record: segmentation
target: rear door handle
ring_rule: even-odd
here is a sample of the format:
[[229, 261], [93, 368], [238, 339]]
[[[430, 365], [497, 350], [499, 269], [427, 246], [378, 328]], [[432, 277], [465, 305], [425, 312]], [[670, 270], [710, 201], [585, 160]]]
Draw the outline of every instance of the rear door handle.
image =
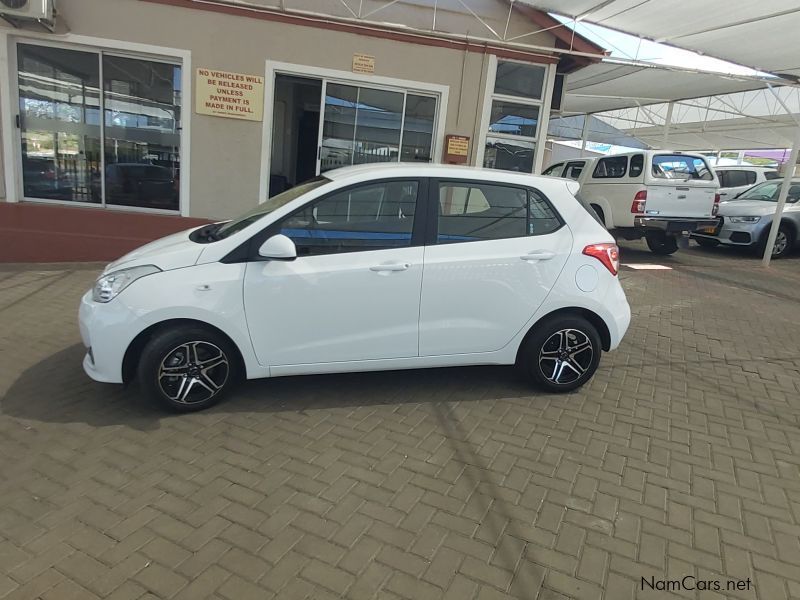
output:
[[549, 260], [555, 257], [557, 255], [553, 252], [544, 250], [537, 250], [539, 251], [534, 251], [520, 257], [523, 261], [534, 261]]
[[411, 263], [388, 263], [370, 267], [370, 270], [374, 272], [386, 272], [403, 271], [407, 270], [411, 267]]

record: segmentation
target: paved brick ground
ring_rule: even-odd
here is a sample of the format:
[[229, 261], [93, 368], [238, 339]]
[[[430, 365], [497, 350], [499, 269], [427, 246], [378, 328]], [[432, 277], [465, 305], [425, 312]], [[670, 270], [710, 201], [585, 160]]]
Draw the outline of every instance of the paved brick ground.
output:
[[[752, 589], [730, 593], [731, 597], [776, 600], [800, 595], [800, 259], [778, 262], [768, 276], [745, 254], [694, 249], [660, 261], [674, 271], [623, 271], [622, 278], [634, 311], [633, 325], [620, 351], [606, 356], [596, 378], [578, 394], [555, 396], [534, 393], [503, 367], [289, 378], [249, 383], [229, 402], [201, 415], [165, 416], [137, 397], [136, 390], [93, 384], [83, 374], [74, 313], [77, 299], [97, 273], [89, 267], [0, 268], [0, 598], [88, 599], [213, 598], [232, 600], [287, 598], [593, 599], [694, 597], [696, 593], [641, 591], [641, 577], [752, 580]], [[623, 256], [627, 262], [653, 262], [653, 257], [632, 246]], [[696, 594], [702, 599], [728, 596], [724, 591]]]

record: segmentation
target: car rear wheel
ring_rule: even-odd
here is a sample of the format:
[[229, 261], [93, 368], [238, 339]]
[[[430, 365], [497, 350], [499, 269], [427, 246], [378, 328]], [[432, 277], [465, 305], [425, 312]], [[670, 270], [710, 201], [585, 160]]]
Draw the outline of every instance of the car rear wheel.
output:
[[211, 330], [196, 326], [170, 328], [156, 334], [146, 345], [139, 360], [138, 377], [140, 384], [147, 395], [165, 407], [176, 412], [192, 412], [207, 408], [220, 401], [236, 382], [241, 371], [237, 352], [226, 338]]
[[646, 242], [649, 248], [654, 254], [661, 255], [669, 255], [675, 253], [678, 249], [677, 238], [660, 231], [648, 231], [645, 236]]
[[710, 248], [715, 247], [719, 245], [719, 240], [701, 237], [697, 237], [693, 239], [698, 243], [699, 246], [706, 248]]
[[518, 365], [526, 376], [537, 386], [547, 391], [556, 392], [569, 392], [580, 387], [593, 376], [598, 366], [602, 352], [601, 339], [595, 327], [586, 319], [576, 316], [564, 316], [545, 321], [537, 326], [524, 342]]

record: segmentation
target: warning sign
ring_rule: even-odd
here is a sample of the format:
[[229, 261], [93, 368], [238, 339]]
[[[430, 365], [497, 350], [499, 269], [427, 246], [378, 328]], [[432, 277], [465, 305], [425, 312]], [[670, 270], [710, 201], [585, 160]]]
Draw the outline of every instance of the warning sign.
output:
[[196, 113], [202, 114], [256, 121], [261, 121], [263, 117], [264, 87], [264, 80], [263, 76], [236, 73], [202, 68], [198, 68], [196, 72]]

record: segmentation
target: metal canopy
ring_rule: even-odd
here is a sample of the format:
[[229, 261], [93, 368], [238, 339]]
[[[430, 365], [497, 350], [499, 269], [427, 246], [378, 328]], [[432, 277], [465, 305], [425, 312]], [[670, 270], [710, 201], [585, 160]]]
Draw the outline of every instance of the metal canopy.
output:
[[795, 41], [800, 30], [800, 0], [761, 0], [754, 2], [723, 0], [672, 0], [668, 2], [651, 0], [519, 0], [524, 3], [541, 10], [592, 23], [655, 41], [668, 44], [773, 74], [787, 75], [792, 79], [800, 77], [800, 58], [797, 54]]

